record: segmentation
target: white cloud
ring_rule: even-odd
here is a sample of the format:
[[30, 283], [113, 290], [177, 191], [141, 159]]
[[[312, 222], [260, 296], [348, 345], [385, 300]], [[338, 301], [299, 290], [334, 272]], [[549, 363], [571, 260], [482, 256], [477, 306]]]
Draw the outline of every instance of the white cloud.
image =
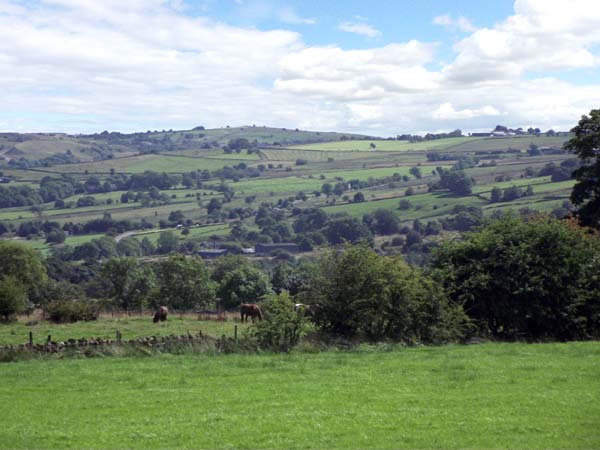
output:
[[457, 29], [463, 32], [472, 32], [478, 30], [465, 16], [460, 16], [455, 19], [449, 14], [445, 14], [434, 17], [433, 22], [434, 24], [446, 27], [452, 29]]
[[316, 24], [316, 19], [312, 18], [305, 18], [301, 17], [290, 7], [286, 7], [278, 10], [278, 17], [282, 22], [297, 25], [297, 24], [302, 25], [312, 25]]
[[489, 116], [497, 116], [502, 114], [495, 107], [487, 105], [477, 109], [469, 109], [455, 110], [451, 102], [447, 102], [440, 105], [437, 109], [433, 111], [432, 116], [433, 118], [442, 120], [449, 119], [471, 119], [476, 117]]
[[[590, 2], [573, 0], [568, 9], [559, 1], [517, 0], [514, 14], [492, 27], [476, 30], [455, 45], [456, 57], [439, 70], [435, 43], [411, 41], [357, 50], [331, 46], [307, 46], [297, 32], [237, 27], [203, 17], [189, 17], [177, 10], [187, 4], [176, 0], [44, 0], [39, 3], [19, 3], [0, 0], [0, 90], [2, 94], [0, 129], [7, 130], [90, 132], [111, 129], [123, 131], [188, 127], [196, 125], [219, 126], [251, 123], [312, 129], [334, 129], [384, 135], [422, 130], [491, 129], [497, 122], [511, 126], [535, 125], [542, 128], [569, 129], [582, 115], [600, 104], [600, 84], [591, 82], [577, 84], [559, 79], [564, 71], [597, 67], [600, 38], [600, 11]], [[271, 19], [285, 20], [277, 8], [264, 10]], [[308, 24], [305, 19], [288, 10], [287, 20]], [[460, 21], [450, 16], [437, 21], [460, 27]], [[543, 77], [538, 74], [546, 70], [559, 70]]]
[[307, 48], [286, 56], [281, 63], [282, 68], [281, 75], [275, 82], [276, 89], [303, 95], [334, 99], [340, 101], [353, 101], [359, 99], [380, 99], [393, 93], [422, 91], [436, 88], [440, 76], [422, 67], [433, 58], [434, 46], [416, 41], [411, 41], [405, 44], [392, 44], [384, 47], [364, 50], [354, 50], [346, 51], [336, 47], [317, 47]]
[[360, 35], [366, 36], [372, 38], [379, 37], [383, 34], [379, 30], [369, 24], [356, 22], [342, 22], [337, 25], [339, 30]]
[[237, 13], [252, 23], [258, 23], [269, 20], [277, 20], [283, 23], [293, 25], [312, 25], [316, 24], [316, 18], [311, 18], [303, 17], [292, 7], [288, 5], [284, 6], [279, 6], [274, 2], [270, 0], [250, 0], [244, 1], [240, 0], [236, 0], [237, 8]]
[[458, 54], [454, 62], [446, 67], [444, 71], [450, 81], [458, 83], [488, 82], [516, 79], [529, 70], [539, 71], [573, 69], [598, 66], [600, 59], [593, 52], [592, 48], [600, 43], [600, 10], [595, 0], [574, 0], [570, 2], [555, 0], [516, 0], [515, 5], [515, 14], [500, 23], [493, 28], [482, 28], [456, 44], [455, 49]]

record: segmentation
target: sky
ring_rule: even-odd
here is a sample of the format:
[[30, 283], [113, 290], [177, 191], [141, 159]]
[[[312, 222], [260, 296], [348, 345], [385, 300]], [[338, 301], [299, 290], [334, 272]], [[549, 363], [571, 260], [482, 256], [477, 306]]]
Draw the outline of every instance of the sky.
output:
[[459, 127], [463, 132], [486, 131], [498, 124], [568, 131], [590, 109], [600, 108], [600, 0], [519, 0], [513, 1], [401, 0], [63, 0], [0, 0], [0, 131], [90, 133], [106, 130], [126, 132], [153, 130], [252, 125], [351, 132], [387, 137], [399, 134], [451, 131]]

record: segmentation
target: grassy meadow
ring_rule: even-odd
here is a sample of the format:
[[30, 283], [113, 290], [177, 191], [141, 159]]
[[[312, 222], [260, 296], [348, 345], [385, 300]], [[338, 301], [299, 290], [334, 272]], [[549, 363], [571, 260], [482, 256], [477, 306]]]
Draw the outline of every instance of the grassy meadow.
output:
[[0, 413], [4, 420], [0, 429], [0, 448], [327, 448], [331, 449], [356, 448], [596, 448], [600, 447], [600, 346], [599, 342], [556, 344], [492, 344], [413, 348], [391, 347], [361, 347], [353, 351], [249, 355], [161, 355], [154, 357], [75, 359], [39, 359], [3, 364], [0, 371]]
[[224, 335], [233, 337], [234, 327], [237, 323], [240, 333], [247, 325], [236, 322], [238, 315], [227, 315], [227, 321], [199, 320], [198, 315], [190, 314], [181, 315], [171, 313], [167, 321], [156, 324], [152, 322], [153, 313], [147, 311], [145, 315], [135, 314], [129, 316], [120, 314], [113, 317], [109, 314], [103, 314], [97, 321], [56, 324], [41, 320], [29, 320], [25, 317], [14, 323], [0, 326], [0, 345], [15, 344], [22, 344], [28, 342], [30, 330], [33, 334], [34, 343], [44, 343], [47, 339], [47, 335], [51, 335], [53, 341], [62, 341], [70, 339], [91, 338], [115, 339], [116, 331], [120, 331], [124, 340], [150, 336], [180, 335], [190, 333], [195, 334], [199, 332], [217, 337]]
[[[467, 137], [457, 137], [453, 138], [448, 138], [429, 141], [415, 142], [392, 140], [351, 140], [310, 144], [298, 146], [294, 146], [295, 149], [319, 150], [324, 151], [361, 151], [366, 152], [389, 151], [411, 151], [434, 150], [441, 150], [470, 141], [477, 141], [478, 139]], [[371, 147], [371, 143], [375, 145], [375, 148]]]

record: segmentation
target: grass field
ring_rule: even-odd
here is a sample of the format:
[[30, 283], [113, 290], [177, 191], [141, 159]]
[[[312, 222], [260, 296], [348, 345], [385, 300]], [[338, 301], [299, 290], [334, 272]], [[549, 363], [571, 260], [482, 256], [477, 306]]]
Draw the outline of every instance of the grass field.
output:
[[352, 151], [340, 151], [338, 150], [330, 151], [310, 150], [302, 149], [262, 149], [261, 153], [267, 160], [274, 161], [294, 161], [298, 159], [304, 159], [313, 162], [325, 162], [329, 160], [329, 158], [333, 158], [334, 162], [337, 160], [348, 160], [366, 158], [364, 152]]
[[[393, 211], [403, 220], [411, 220], [418, 218], [432, 217], [447, 214], [455, 205], [476, 206], [483, 206], [486, 202], [475, 196], [461, 197], [456, 197], [444, 192], [433, 192], [404, 197], [410, 201], [412, 205], [411, 209], [399, 211], [399, 198], [393, 198], [367, 202], [343, 204], [325, 207], [323, 208], [326, 212], [331, 213], [346, 212], [352, 216], [359, 217], [365, 214], [371, 213], [378, 209], [387, 209]], [[435, 210], [432, 208], [436, 206]]]
[[221, 236], [229, 234], [230, 228], [228, 224], [220, 224], [216, 225], [212, 225], [188, 228], [189, 234], [186, 236], [181, 234], [182, 230], [174, 229], [167, 229], [169, 230], [160, 229], [133, 234], [133, 236], [140, 240], [146, 237], [155, 245], [161, 233], [165, 231], [171, 231], [177, 235], [181, 241], [189, 238], [198, 237], [204, 237], [209, 238], [210, 236], [217, 235]]
[[229, 158], [204, 158], [157, 154], [143, 155], [84, 163], [57, 165], [47, 169], [57, 173], [70, 173], [79, 174], [87, 172], [91, 174], [108, 174], [113, 168], [116, 172], [135, 173], [139, 173], [149, 170], [161, 172], [178, 173], [189, 172], [195, 170], [214, 170], [219, 169], [227, 165], [231, 166], [243, 162], [252, 162], [244, 158], [235, 159]]
[[[302, 146], [294, 146], [294, 149], [298, 149], [330, 151], [361, 151], [365, 152], [392, 151], [405, 151], [440, 150], [467, 142], [480, 140], [476, 138], [466, 137], [457, 137], [420, 142], [412, 143], [408, 141], [390, 140], [351, 140], [321, 143], [301, 145]], [[375, 144], [375, 148], [371, 148], [371, 143]]]
[[514, 136], [512, 137], [501, 137], [478, 139], [472, 138], [450, 149], [453, 151], [483, 151], [512, 149], [527, 150], [532, 143], [540, 147], [562, 148], [563, 144], [570, 138], [563, 136]]
[[489, 344], [466, 346], [376, 349], [365, 347], [355, 351], [341, 352], [247, 355], [163, 355], [151, 357], [34, 360], [3, 364], [0, 373], [0, 413], [4, 420], [0, 429], [0, 447], [5, 448], [348, 448], [596, 448], [600, 447], [600, 346], [598, 342], [559, 344]]
[[291, 193], [295, 193], [299, 191], [303, 191], [308, 192], [314, 190], [319, 190], [325, 181], [317, 178], [312, 179], [292, 176], [293, 177], [269, 178], [259, 178], [251, 180], [240, 181], [231, 185], [235, 192], [241, 195], [262, 194], [275, 193], [279, 194], [283, 192]]
[[[96, 321], [64, 324], [54, 324], [50, 322], [34, 320], [35, 324], [27, 325], [28, 319], [24, 317], [14, 324], [0, 325], [0, 345], [13, 344], [20, 344], [28, 342], [28, 333], [33, 331], [34, 343], [41, 343], [46, 342], [47, 336], [51, 335], [53, 340], [57, 341], [82, 338], [101, 337], [114, 339], [116, 331], [120, 330], [124, 340], [148, 336], [163, 336], [173, 334], [181, 335], [190, 332], [195, 335], [198, 331], [218, 337], [224, 335], [233, 336], [234, 326], [234, 321], [222, 322], [208, 320], [199, 321], [197, 316], [192, 314], [185, 315], [171, 314], [168, 321], [156, 324], [152, 323], [152, 313], [148, 311], [144, 317], [134, 313], [131, 317], [120, 315], [112, 319], [109, 314], [102, 317]], [[241, 323], [237, 325], [242, 329], [247, 326]]]

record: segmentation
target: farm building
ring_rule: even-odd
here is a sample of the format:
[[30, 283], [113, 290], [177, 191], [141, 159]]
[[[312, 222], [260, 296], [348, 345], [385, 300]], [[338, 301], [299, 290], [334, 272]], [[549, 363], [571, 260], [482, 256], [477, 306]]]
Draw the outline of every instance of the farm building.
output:
[[271, 253], [276, 250], [281, 250], [286, 251], [292, 253], [296, 253], [300, 250], [298, 244], [294, 243], [275, 243], [271, 244], [257, 244], [254, 251], [258, 254], [267, 255]]
[[198, 251], [198, 255], [203, 258], [206, 259], [212, 259], [227, 255], [229, 250], [225, 249], [204, 249]]

